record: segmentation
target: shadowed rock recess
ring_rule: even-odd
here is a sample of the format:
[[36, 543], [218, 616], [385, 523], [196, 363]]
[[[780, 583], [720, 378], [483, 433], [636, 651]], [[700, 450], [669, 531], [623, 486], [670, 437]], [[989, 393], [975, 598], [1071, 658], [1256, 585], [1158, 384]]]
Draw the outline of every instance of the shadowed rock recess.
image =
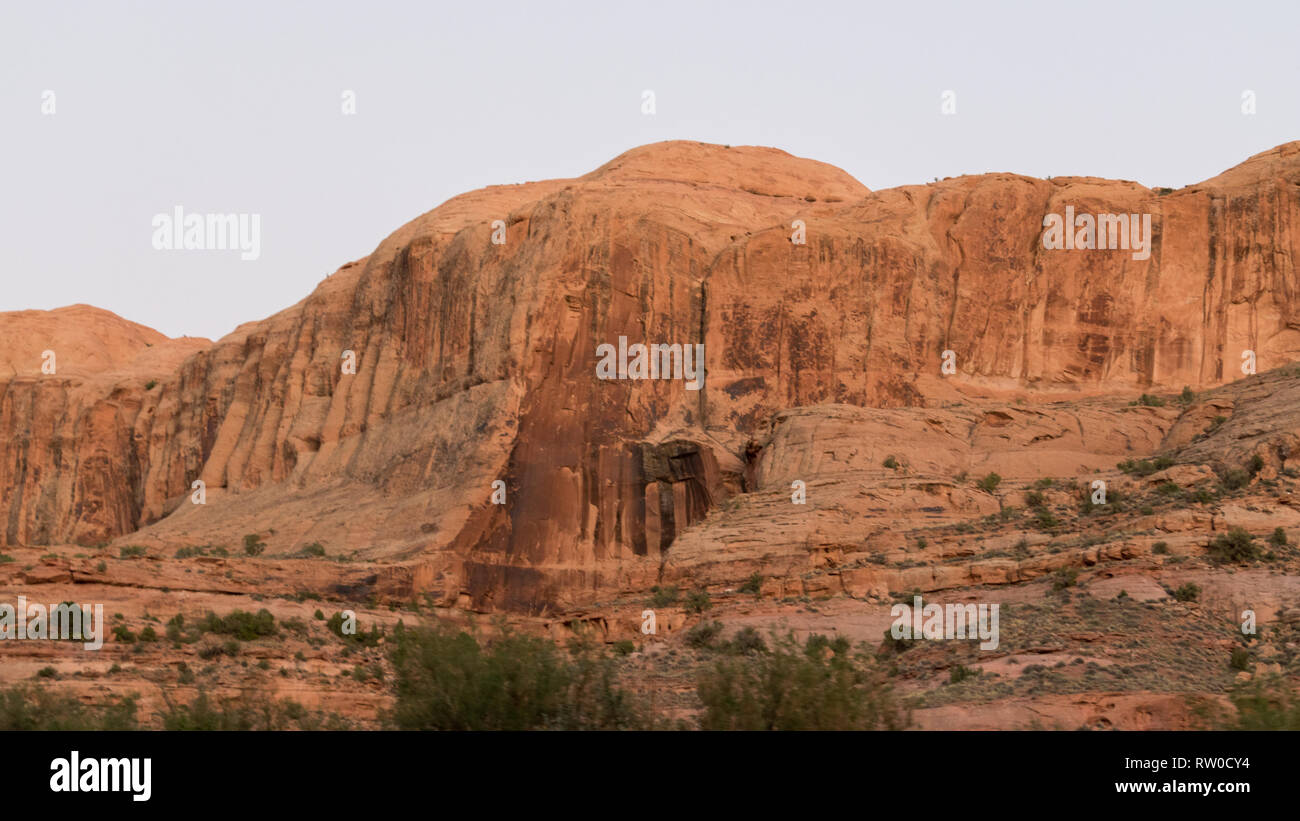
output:
[[[1174, 191], [1081, 176], [1042, 180], [1000, 172], [873, 192], [839, 169], [772, 149], [669, 142], [633, 149], [582, 178], [492, 187], [458, 196], [394, 232], [368, 257], [342, 266], [302, 302], [214, 342], [166, 337], [90, 306], [0, 314], [0, 545], [132, 544], [165, 548], [239, 543], [244, 534], [261, 533], [271, 559], [313, 544], [363, 562], [332, 563], [313, 581], [397, 601], [425, 594], [459, 608], [546, 616], [683, 578], [725, 587], [760, 572], [789, 589], [804, 574], [845, 562], [844, 551], [876, 551], [907, 522], [996, 514], [1002, 502], [954, 475], [1075, 476], [1177, 445], [1208, 465], [1224, 453], [1199, 433], [1215, 417], [1230, 418], [1241, 460], [1259, 452], [1272, 476], [1297, 465], [1295, 404], [1233, 415], [1248, 396], [1222, 391], [1187, 413], [1126, 403], [1140, 393], [1206, 391], [1242, 379], [1242, 351], [1255, 351], [1260, 373], [1300, 358], [1300, 142], [1273, 148], [1210, 180]], [[1152, 214], [1151, 256], [1139, 260], [1128, 250], [1044, 250], [1044, 216], [1070, 207], [1084, 214]], [[597, 379], [598, 345], [627, 343], [704, 344], [706, 383], [696, 392], [679, 379]], [[1033, 577], [1006, 558], [978, 566], [844, 569], [829, 588], [852, 595]], [[793, 481], [806, 482], [808, 504], [790, 504]], [[206, 483], [206, 505], [189, 504], [194, 481]], [[956, 374], [940, 372], [943, 351], [955, 353]], [[56, 352], [56, 373], [41, 372], [43, 351]], [[505, 504], [492, 503], [493, 481], [505, 482]], [[494, 220], [505, 222], [505, 244], [492, 243]], [[355, 353], [356, 374], [341, 372], [346, 350]], [[806, 225], [806, 244], [792, 242], [795, 220]], [[892, 455], [906, 470], [880, 467]]]

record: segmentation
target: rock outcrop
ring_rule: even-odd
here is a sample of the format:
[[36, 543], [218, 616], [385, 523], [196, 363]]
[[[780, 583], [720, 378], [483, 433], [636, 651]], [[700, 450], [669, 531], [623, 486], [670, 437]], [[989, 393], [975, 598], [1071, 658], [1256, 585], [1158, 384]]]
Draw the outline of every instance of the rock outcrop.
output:
[[[962, 456], [1006, 424], [1045, 438], [1003, 443], [1008, 473], [1024, 446], [1043, 441], [1065, 468], [1152, 451], [1169, 432], [1173, 417], [1137, 410], [1130, 428], [1113, 429], [1068, 410], [1021, 411], [1014, 404], [1216, 386], [1240, 377], [1243, 351], [1253, 351], [1259, 371], [1300, 358], [1300, 143], [1280, 145], [1207, 182], [1170, 193], [1094, 178], [1037, 179], [998, 173], [872, 193], [839, 169], [769, 149], [672, 142], [632, 150], [582, 178], [490, 188], [457, 197], [398, 230], [365, 259], [343, 266], [301, 303], [213, 342], [167, 339], [88, 308], [0, 315], [0, 339], [16, 344], [0, 363], [0, 506], [3, 544], [94, 543], [125, 536], [144, 545], [237, 544], [244, 533], [261, 533], [272, 554], [289, 554], [307, 543], [379, 563], [375, 592], [401, 597], [422, 592], [476, 609], [540, 612], [655, 583], [680, 545], [703, 568], [710, 548], [690, 529], [730, 499], [870, 465], [892, 436], [933, 474], [979, 469]], [[1046, 250], [1043, 218], [1068, 208], [1082, 214], [1151, 214], [1150, 257], [1129, 250]], [[691, 391], [683, 379], [600, 379], [600, 345], [704, 345], [705, 384]], [[925, 493], [935, 505], [974, 511], [983, 501], [957, 486]], [[874, 505], [919, 504], [914, 486]], [[57, 374], [41, 373], [41, 350], [58, 353]], [[189, 504], [195, 480], [205, 483], [206, 504]], [[504, 504], [492, 500], [497, 480], [504, 482]]]

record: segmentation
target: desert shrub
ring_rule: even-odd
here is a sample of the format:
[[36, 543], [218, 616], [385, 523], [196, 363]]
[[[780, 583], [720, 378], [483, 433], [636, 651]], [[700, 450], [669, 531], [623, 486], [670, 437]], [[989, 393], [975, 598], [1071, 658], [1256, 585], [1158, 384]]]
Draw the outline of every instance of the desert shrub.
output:
[[1236, 670], [1243, 671], [1247, 670], [1249, 666], [1250, 655], [1248, 650], [1243, 647], [1237, 647], [1232, 651], [1229, 662], [1229, 667]]
[[1059, 592], [1071, 587], [1076, 586], [1079, 572], [1076, 568], [1067, 568], [1056, 571], [1053, 575], [1051, 588], [1055, 592]]
[[1001, 476], [995, 472], [990, 472], [977, 482], [977, 486], [981, 489], [989, 493], [993, 493], [1001, 482]]
[[1276, 547], [1282, 547], [1288, 545], [1288, 539], [1284, 528], [1278, 526], [1269, 537], [1269, 543]]
[[680, 597], [680, 592], [678, 586], [662, 586], [656, 585], [650, 588], [651, 596], [649, 600], [649, 606], [656, 608], [662, 608], [670, 606], [676, 603]]
[[711, 607], [711, 599], [708, 591], [699, 590], [692, 591], [687, 595], [686, 608], [690, 613], [701, 613]]
[[99, 730], [131, 730], [137, 727], [136, 713], [137, 707], [133, 696], [92, 706], [83, 705], [77, 697], [61, 695], [48, 690], [21, 685], [0, 692], [0, 731]]
[[967, 679], [978, 677], [979, 672], [966, 667], [960, 664], [956, 664], [950, 671], [950, 675], [949, 684], [957, 684]]
[[398, 634], [390, 655], [395, 674], [395, 706], [387, 719], [399, 729], [445, 730], [632, 729], [650, 727], [651, 721], [636, 700], [618, 686], [611, 661], [581, 644], [567, 658], [549, 640], [507, 633], [483, 645], [475, 636], [440, 625], [432, 628], [407, 629]]
[[1196, 398], [1196, 393], [1188, 386], [1184, 386], [1179, 398], [1180, 404], [1189, 405], [1195, 402]]
[[1030, 507], [1035, 508], [1042, 508], [1046, 503], [1045, 497], [1041, 492], [1035, 491], [1030, 491], [1025, 496], [1025, 504]]
[[1184, 602], [1193, 602], [1198, 600], [1201, 590], [1199, 586], [1189, 581], [1173, 591], [1172, 595], [1177, 601]]
[[170, 731], [221, 731], [345, 729], [347, 724], [336, 715], [310, 711], [297, 702], [288, 699], [276, 700], [260, 696], [244, 695], [231, 700], [218, 701], [202, 690], [189, 704], [171, 705], [162, 714], [163, 728]]
[[1165, 403], [1161, 397], [1144, 393], [1136, 400], [1130, 404], [1152, 407], [1163, 407]]
[[1231, 469], [1224, 472], [1220, 478], [1224, 487], [1229, 490], [1236, 490], [1246, 486], [1249, 482], [1251, 477], [1246, 471], [1239, 469]]
[[614, 643], [613, 648], [615, 653], [622, 656], [629, 655], [635, 651], [635, 645], [632, 640], [624, 639]]
[[737, 631], [730, 642], [728, 648], [731, 652], [742, 654], [765, 652], [767, 648], [766, 643], [760, 633], [753, 626], [746, 626]]
[[189, 546], [180, 548], [176, 551], [175, 558], [180, 559], [185, 559], [198, 556], [213, 556], [224, 557], [228, 556], [228, 551], [224, 547], [208, 545], [201, 545], [197, 546]]
[[705, 709], [700, 723], [704, 730], [842, 730], [900, 729], [908, 723], [906, 713], [901, 709], [885, 676], [865, 654], [855, 654], [842, 644], [825, 653], [826, 646], [802, 647], [792, 635], [774, 638], [769, 652], [724, 657], [700, 673], [696, 689]]
[[754, 572], [739, 589], [741, 593], [747, 593], [757, 595], [761, 594], [761, 589], [763, 578], [760, 574]]
[[706, 621], [695, 625], [688, 630], [685, 635], [685, 640], [688, 646], [697, 649], [703, 649], [711, 647], [722, 631], [723, 625], [716, 621], [710, 622]]
[[1168, 554], [1169, 551], [1167, 543], [1163, 541], [1158, 541], [1153, 544], [1152, 551], [1155, 554], [1161, 555]]
[[894, 456], [890, 455], [882, 463], [885, 468], [891, 469], [895, 469], [898, 467], [898, 463]]
[[[373, 625], [369, 631], [359, 630], [350, 634], [343, 631], [345, 619], [342, 612], [337, 611], [326, 621], [326, 627], [336, 636], [346, 641], [355, 642], [363, 646], [377, 646], [380, 640], [384, 635], [384, 631], [377, 625]], [[401, 623], [397, 626], [401, 628]]]
[[222, 618], [209, 611], [198, 626], [202, 632], [233, 636], [240, 641], [250, 641], [267, 636], [274, 636], [277, 632], [274, 616], [267, 609], [261, 609], [255, 614], [236, 609]]
[[1237, 711], [1237, 721], [1230, 729], [1249, 730], [1300, 730], [1300, 695], [1283, 677], [1272, 676], [1256, 679], [1232, 693], [1231, 699]]
[[1210, 557], [1218, 563], [1245, 563], [1256, 560], [1259, 556], [1260, 550], [1249, 533], [1240, 527], [1234, 527], [1229, 529], [1228, 533], [1218, 535], [1208, 546]]
[[206, 641], [199, 646], [197, 653], [200, 659], [209, 660], [225, 655], [235, 656], [238, 655], [238, 642], [232, 640], [231, 642], [225, 643], [214, 641]]
[[1173, 466], [1174, 462], [1171, 457], [1162, 455], [1152, 460], [1126, 460], [1118, 463], [1117, 468], [1125, 473], [1142, 477], [1150, 475]]
[[143, 557], [146, 553], [146, 547], [138, 545], [122, 546], [119, 551], [120, 558], [125, 559]]
[[298, 551], [298, 555], [304, 557], [324, 557], [326, 553], [324, 546], [318, 542], [314, 542], [305, 546]]
[[244, 535], [243, 540], [244, 550], [247, 556], [256, 556], [261, 554], [266, 548], [266, 544], [260, 540], [259, 534], [251, 533]]

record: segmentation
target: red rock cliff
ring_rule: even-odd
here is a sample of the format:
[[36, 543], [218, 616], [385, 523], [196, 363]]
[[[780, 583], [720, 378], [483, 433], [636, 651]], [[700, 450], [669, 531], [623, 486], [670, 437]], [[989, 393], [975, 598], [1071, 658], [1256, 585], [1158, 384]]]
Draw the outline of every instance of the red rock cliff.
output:
[[[274, 554], [312, 542], [386, 563], [380, 582], [400, 593], [422, 590], [483, 609], [541, 610], [652, 581], [677, 536], [725, 497], [754, 487], [760, 473], [781, 474], [763, 455], [774, 414], [785, 409], [834, 403], [874, 408], [931, 405], [975, 395], [1090, 393], [1211, 386], [1237, 377], [1243, 349], [1255, 350], [1260, 370], [1300, 357], [1296, 214], [1300, 213], [1300, 142], [1280, 146], [1206, 182], [1163, 195], [1130, 182], [990, 174], [873, 193], [836, 168], [772, 150], [672, 142], [633, 149], [583, 178], [490, 188], [457, 197], [396, 231], [366, 259], [344, 266], [301, 303], [211, 344], [158, 338], [124, 322], [102, 362], [84, 358], [88, 370], [41, 374], [39, 351], [52, 348], [69, 368], [90, 320], [26, 312], [0, 316], [0, 334], [35, 340], [0, 379], [0, 499], [4, 543], [97, 542], [142, 529], [132, 541], [237, 545], [242, 533], [264, 533]], [[633, 342], [706, 345], [707, 382], [695, 392], [678, 380], [597, 380], [597, 347], [622, 336]], [[1140, 260], [1127, 250], [1047, 251], [1041, 242], [1044, 214], [1152, 214], [1151, 254]], [[187, 503], [195, 479], [207, 484], [206, 505]], [[955, 353], [956, 375], [940, 374], [943, 351]], [[496, 479], [506, 482], [506, 504], [489, 502]], [[344, 350], [356, 354], [356, 375], [339, 370]], [[492, 243], [493, 220], [505, 221], [505, 244]], [[791, 242], [795, 219], [806, 225], [806, 244]]]

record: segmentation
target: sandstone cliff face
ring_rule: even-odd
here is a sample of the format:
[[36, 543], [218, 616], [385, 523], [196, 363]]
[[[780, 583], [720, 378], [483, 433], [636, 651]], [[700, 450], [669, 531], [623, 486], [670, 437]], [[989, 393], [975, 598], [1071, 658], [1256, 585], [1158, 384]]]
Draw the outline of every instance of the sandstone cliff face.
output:
[[[303, 302], [208, 345], [177, 341], [175, 361], [113, 363], [73, 384], [27, 370], [0, 382], [4, 543], [93, 542], [128, 534], [139, 543], [237, 545], [243, 533], [262, 533], [276, 554], [319, 540], [331, 552], [380, 561], [376, 590], [400, 596], [423, 590], [477, 609], [544, 610], [655, 582], [688, 530], [729, 497], [827, 473], [820, 436], [857, 438], [848, 451], [889, 436], [889, 417], [870, 409], [930, 406], [937, 414], [901, 438], [964, 443], [998, 425], [998, 416], [937, 411], [943, 404], [1211, 386], [1239, 377], [1240, 351], [1255, 350], [1261, 370], [1300, 357], [1295, 217], [1300, 207], [1300, 142], [1281, 146], [1205, 183], [1161, 196], [1136, 184], [1077, 178], [1044, 181], [1000, 173], [873, 193], [837, 169], [768, 149], [666, 143], [632, 150], [583, 178], [491, 188], [457, 197], [392, 234], [367, 258], [339, 269]], [[1042, 248], [1043, 217], [1071, 205], [1078, 213], [1153, 214], [1151, 258], [1136, 261], [1129, 250], [1055, 251]], [[695, 392], [678, 380], [597, 380], [597, 346], [627, 342], [706, 345], [707, 382]], [[1107, 458], [1157, 446], [1167, 426], [1139, 424], [1114, 447], [1096, 445], [1104, 432], [1057, 414], [1042, 422], [1076, 450]], [[56, 322], [38, 347], [74, 346], [83, 324]], [[207, 504], [187, 503], [195, 479], [207, 483]], [[491, 504], [492, 481], [505, 481], [506, 504]], [[943, 351], [955, 353], [956, 375], [940, 374]], [[950, 505], [976, 507], [980, 501], [954, 489]], [[806, 225], [806, 244], [791, 243], [795, 219]], [[505, 222], [505, 244], [492, 243], [493, 220]], [[356, 374], [340, 372], [345, 350], [356, 356]], [[932, 468], [948, 472], [955, 456], [945, 455]], [[21, 315], [0, 318], [0, 334]]]

